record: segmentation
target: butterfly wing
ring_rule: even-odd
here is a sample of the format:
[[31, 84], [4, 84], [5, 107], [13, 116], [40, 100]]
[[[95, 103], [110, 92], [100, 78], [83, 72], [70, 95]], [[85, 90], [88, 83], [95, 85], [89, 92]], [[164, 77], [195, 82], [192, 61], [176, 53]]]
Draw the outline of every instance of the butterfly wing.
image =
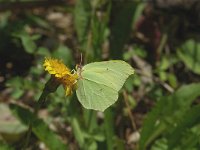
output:
[[93, 109], [103, 111], [108, 107], [114, 103], [118, 98], [118, 92], [121, 88], [128, 77], [130, 75], [134, 73], [133, 69], [130, 65], [123, 61], [118, 61], [114, 60], [116, 61], [110, 61], [96, 62], [88, 64], [82, 68], [81, 76], [82, 76], [78, 81], [78, 88], [76, 92], [77, 94], [78, 99], [85, 108], [89, 109]]
[[118, 95], [117, 91], [104, 85], [85, 79], [78, 81], [78, 88], [76, 92], [77, 94], [78, 99], [83, 106], [88, 109], [91, 109], [103, 111], [117, 100], [118, 96]]

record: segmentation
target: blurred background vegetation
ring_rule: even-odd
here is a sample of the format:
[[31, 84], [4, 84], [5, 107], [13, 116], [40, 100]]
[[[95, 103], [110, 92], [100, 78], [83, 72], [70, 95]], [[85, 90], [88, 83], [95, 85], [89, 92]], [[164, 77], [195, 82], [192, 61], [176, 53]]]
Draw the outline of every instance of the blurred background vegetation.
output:
[[[78, 149], [85, 150], [114, 150], [127, 150], [131, 149], [138, 150], [200, 150], [200, 37], [200, 0], [194, 0], [122, 0], [0, 0], [0, 128], [0, 150], [24, 149], [35, 150], [74, 150]], [[50, 77], [44, 70], [42, 65], [45, 57], [49, 56], [62, 59], [66, 65], [72, 69], [80, 63], [80, 54], [83, 54], [83, 64], [98, 61], [117, 59], [125, 60], [135, 68], [135, 74], [128, 79], [120, 93], [118, 101], [103, 113], [84, 109], [78, 101], [75, 94], [70, 97], [65, 97], [63, 88], [59, 87], [56, 92], [50, 95], [37, 116], [33, 114], [33, 109], [43, 89], [46, 82]], [[28, 128], [30, 120], [34, 120], [30, 139], [27, 139]]]

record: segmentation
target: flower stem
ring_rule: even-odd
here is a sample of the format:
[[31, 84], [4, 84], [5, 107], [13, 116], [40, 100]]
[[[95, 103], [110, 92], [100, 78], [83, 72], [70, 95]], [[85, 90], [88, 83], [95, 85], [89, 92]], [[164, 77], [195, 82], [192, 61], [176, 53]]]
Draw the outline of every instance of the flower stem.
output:
[[44, 104], [47, 97], [49, 93], [49, 92], [44, 89], [40, 97], [39, 96], [39, 100], [38, 100], [34, 110], [35, 110], [35, 114], [37, 114], [39, 109], [40, 109], [40, 107]]
[[[52, 76], [47, 82], [48, 83], [46, 83], [41, 95], [38, 100], [34, 108], [34, 112], [35, 116], [36, 116], [40, 108], [45, 102], [46, 99], [49, 94], [55, 92], [58, 87], [61, 84], [56, 80], [57, 79]], [[37, 117], [35, 119], [35, 117], [31, 119], [30, 122], [27, 134], [24, 145], [24, 147], [23, 145], [24, 149], [27, 147], [30, 140], [31, 133], [32, 131], [33, 123]]]

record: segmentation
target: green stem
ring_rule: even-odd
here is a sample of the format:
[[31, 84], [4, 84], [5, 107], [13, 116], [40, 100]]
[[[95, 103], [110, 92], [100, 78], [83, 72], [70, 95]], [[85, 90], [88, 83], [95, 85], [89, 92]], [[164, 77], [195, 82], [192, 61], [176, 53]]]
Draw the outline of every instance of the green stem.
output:
[[48, 97], [49, 92], [44, 89], [40, 97], [39, 96], [39, 100], [38, 100], [36, 105], [35, 108], [35, 114], [37, 114], [39, 109], [40, 109], [40, 108], [45, 102], [47, 95]]
[[32, 122], [30, 121], [28, 130], [25, 141], [23, 145], [23, 146], [22, 150], [25, 150], [28, 145], [29, 141], [30, 141], [30, 137], [32, 129]]
[[[55, 92], [58, 87], [61, 84], [55, 79], [57, 78], [52, 77], [46, 82], [48, 83], [46, 83], [41, 95], [38, 100], [34, 108], [35, 111], [34, 112], [36, 116], [40, 108], [45, 102], [46, 99], [49, 94]], [[29, 127], [25, 141], [24, 146], [23, 144], [23, 149], [25, 149], [27, 147], [30, 140], [31, 133], [32, 131], [32, 127], [33, 123], [36, 118], [32, 120], [30, 120], [30, 122]]]
[[105, 124], [104, 122], [105, 126], [106, 139], [107, 145], [107, 150], [113, 150], [114, 146], [113, 137], [114, 139], [114, 127], [113, 129], [114, 125], [114, 115], [112, 110], [110, 109], [112, 108], [108, 108], [105, 112], [104, 115], [105, 113]]
[[[39, 109], [42, 105], [43, 104], [45, 103], [46, 97], [47, 97], [49, 93], [45, 90], [45, 87], [40, 97], [39, 96], [39, 101], [38, 99], [37, 103], [34, 108], [35, 112], [33, 113], [37, 114]], [[32, 130], [32, 125], [34, 120], [30, 120], [29, 126], [25, 141], [23, 148], [23, 149], [27, 148], [28, 144], [29, 143]]]
[[164, 33], [161, 38], [161, 41], [159, 47], [158, 46], [157, 51], [160, 55], [161, 54], [167, 42], [168, 38], [168, 34], [166, 33]]

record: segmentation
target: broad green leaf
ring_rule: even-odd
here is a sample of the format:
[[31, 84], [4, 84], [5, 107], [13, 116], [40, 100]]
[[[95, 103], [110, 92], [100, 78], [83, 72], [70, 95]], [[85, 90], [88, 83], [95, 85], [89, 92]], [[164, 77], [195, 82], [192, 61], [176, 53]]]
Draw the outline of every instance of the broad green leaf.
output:
[[[0, 133], [2, 138], [6, 141], [10, 143], [13, 143], [20, 140], [24, 135], [28, 128], [24, 125], [15, 117], [13, 115], [8, 106], [8, 105], [1, 103], [0, 104], [0, 113], [1, 111], [0, 120]], [[1, 146], [0, 148], [1, 150]]]
[[199, 52], [200, 47], [200, 43], [194, 40], [190, 39], [191, 40], [185, 41], [187, 42], [183, 44], [180, 50], [177, 51], [178, 55], [180, 58], [185, 64], [185, 65], [195, 73], [200, 74], [200, 50]]
[[11, 97], [15, 99], [19, 99], [24, 93], [24, 89], [18, 88], [17, 88], [12, 92]]
[[190, 85], [184, 86], [182, 87], [177, 91], [173, 94], [168, 96], [163, 96], [158, 102], [151, 112], [148, 115], [144, 123], [141, 134], [140, 145], [140, 149], [142, 150], [146, 149], [146, 147], [153, 143], [154, 140], [159, 136], [165, 133], [169, 133], [173, 127], [174, 128], [177, 124], [178, 122], [179, 121], [183, 118], [185, 114], [190, 108], [192, 103], [200, 94], [199, 90], [200, 88], [200, 84], [192, 84]]
[[36, 45], [34, 41], [32, 40], [30, 36], [26, 35], [27, 36], [23, 36], [21, 37], [22, 43], [26, 51], [26, 52], [31, 53], [33, 53], [36, 49]]
[[18, 32], [13, 33], [13, 36], [16, 37], [20, 38], [21, 41], [24, 48], [26, 52], [31, 54], [34, 53], [37, 47], [37, 46], [34, 40], [37, 40], [34, 38], [39, 38], [38, 34], [37, 36], [32, 35], [34, 36], [31, 36], [27, 33], [23, 31], [20, 31]]
[[11, 146], [7, 144], [0, 142], [0, 150], [14, 150], [13, 146]]
[[45, 143], [45, 144], [49, 149], [56, 150], [56, 149], [63, 150], [65, 149], [66, 150], [68, 149], [67, 145], [64, 144], [58, 137], [58, 136], [49, 129], [47, 124], [42, 120], [37, 118], [34, 114], [27, 109], [17, 105], [13, 104], [10, 107], [13, 112], [13, 114], [17, 116], [22, 123], [27, 126], [31, 124], [29, 123], [32, 123], [32, 130], [35, 135], [43, 142]]
[[[200, 105], [196, 105], [198, 106], [194, 106], [191, 110], [186, 112], [184, 116], [184, 119], [181, 120], [177, 126], [173, 131], [169, 138], [169, 143], [170, 149], [174, 148], [178, 144], [180, 144], [180, 141], [184, 135], [183, 133], [193, 126], [199, 124], [200, 122]], [[186, 146], [187, 145], [183, 146], [186, 147]]]
[[162, 139], [157, 140], [153, 146], [152, 146], [151, 150], [168, 150], [167, 140], [164, 138], [160, 138]]
[[45, 57], [50, 56], [50, 51], [45, 47], [39, 47], [37, 53], [38, 55], [45, 56]]
[[114, 60], [112, 61], [96, 62], [85, 65], [80, 72], [80, 78], [78, 81], [78, 88], [76, 92], [78, 99], [83, 106], [88, 109], [92, 109], [96, 110], [103, 111], [115, 102], [118, 98], [118, 92], [122, 87], [128, 77], [132, 74], [134, 74], [134, 70], [133, 69], [130, 65], [123, 61], [118, 60]]
[[115, 59], [121, 59], [121, 58], [123, 55], [123, 48], [128, 39], [130, 35], [131, 31], [132, 22], [135, 11], [135, 9], [138, 3], [137, 2], [129, 1], [124, 2], [120, 1], [116, 1], [116, 3], [113, 3], [112, 8], [111, 14], [112, 18], [110, 41], [110, 50], [111, 56]]
[[25, 86], [22, 78], [18, 77], [13, 77], [15, 78], [12, 78], [6, 82], [6, 86], [8, 87], [12, 87], [13, 91], [11, 94], [11, 96], [15, 99], [19, 99], [24, 93], [24, 88]]
[[73, 59], [72, 54], [70, 48], [67, 47], [67, 46], [60, 44], [57, 49], [57, 50], [53, 52], [53, 56], [59, 58], [63, 60], [65, 64], [69, 65], [73, 63], [73, 61], [72, 57]]

